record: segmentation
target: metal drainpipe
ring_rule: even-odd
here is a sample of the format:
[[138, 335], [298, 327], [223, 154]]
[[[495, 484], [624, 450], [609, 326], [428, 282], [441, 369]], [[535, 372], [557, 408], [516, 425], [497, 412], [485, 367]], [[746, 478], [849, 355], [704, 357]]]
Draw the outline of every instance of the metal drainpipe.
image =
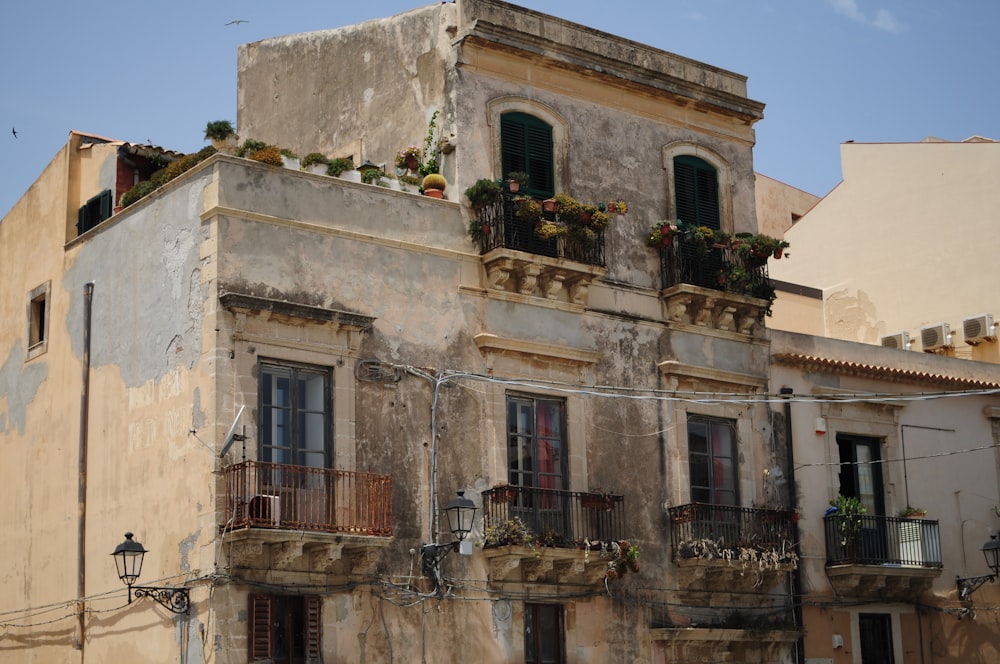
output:
[[[790, 396], [795, 392], [791, 387], [784, 386], [779, 391], [785, 400], [784, 405], [785, 426], [788, 466], [788, 477], [791, 506], [792, 510], [797, 511], [798, 507], [797, 498], [797, 487], [795, 479], [795, 468]], [[800, 535], [797, 520], [793, 520], [792, 527], [793, 549], [799, 561], [792, 575], [792, 591], [793, 611], [796, 623], [802, 629], [803, 627], [801, 563]], [[799, 664], [804, 664], [805, 660], [804, 651], [804, 635], [799, 637], [796, 647], [796, 659]]]
[[77, 649], [81, 651], [81, 662], [84, 658], [85, 626], [84, 599], [86, 595], [85, 553], [86, 537], [87, 455], [89, 419], [90, 341], [92, 304], [94, 282], [85, 284], [84, 293], [82, 374], [78, 469], [78, 635]]

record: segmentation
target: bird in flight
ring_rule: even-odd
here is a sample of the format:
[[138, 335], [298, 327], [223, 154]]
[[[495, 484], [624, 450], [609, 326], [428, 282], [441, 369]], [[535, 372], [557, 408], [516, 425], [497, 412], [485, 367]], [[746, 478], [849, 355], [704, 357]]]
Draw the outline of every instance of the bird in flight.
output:
[[18, 134], [15, 127], [14, 129], [12, 126], [12, 133], [15, 139], [18, 137]]
[[239, 25], [239, 24], [248, 22], [250, 21], [240, 19], [236, 19], [226, 23], [225, 25]]

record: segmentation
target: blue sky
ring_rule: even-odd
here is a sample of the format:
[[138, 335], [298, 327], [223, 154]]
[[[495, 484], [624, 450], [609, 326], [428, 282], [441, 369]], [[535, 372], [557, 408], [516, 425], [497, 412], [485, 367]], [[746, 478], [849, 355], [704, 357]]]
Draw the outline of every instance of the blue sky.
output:
[[[1000, 140], [1000, 38], [1000, 1], [968, 0], [952, 3], [928, 0], [615, 0], [522, 0], [522, 5], [748, 76], [749, 97], [766, 104], [764, 119], [756, 124], [755, 170], [819, 196], [828, 192], [840, 180], [840, 142], [910, 142], [931, 136], [958, 141], [977, 134]], [[393, 14], [429, 3], [421, 0], [348, 1], [344, 0], [212, 0], [51, 2], [38, 0], [5, 6], [0, 43], [0, 216], [8, 211], [75, 130], [138, 143], [150, 142], [184, 153], [203, 147], [203, 130], [208, 120], [236, 119], [236, 51], [239, 44], [286, 34], [332, 28]], [[225, 25], [236, 18], [247, 23]]]

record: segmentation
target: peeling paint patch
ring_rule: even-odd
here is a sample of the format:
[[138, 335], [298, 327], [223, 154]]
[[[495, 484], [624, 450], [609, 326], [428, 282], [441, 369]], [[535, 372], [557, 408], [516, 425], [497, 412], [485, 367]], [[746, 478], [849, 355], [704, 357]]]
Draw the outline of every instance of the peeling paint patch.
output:
[[373, 88], [366, 88], [363, 94], [363, 101], [367, 104], [369, 104], [374, 100], [375, 92]]
[[9, 428], [17, 427], [19, 434], [24, 435], [27, 407], [48, 375], [48, 364], [37, 361], [24, 365], [25, 350], [19, 339], [12, 348], [0, 370], [0, 398], [6, 398], [7, 413], [0, 413], [0, 433], [6, 433]]
[[195, 387], [194, 392], [192, 410], [191, 426], [195, 429], [200, 429], [204, 427], [207, 420], [206, 416], [201, 406], [200, 399], [200, 388]]
[[191, 552], [195, 547], [200, 536], [200, 530], [198, 530], [180, 542], [178, 549], [181, 557], [181, 568], [183, 572], [187, 573], [191, 572], [190, 562], [189, 557]]
[[864, 291], [857, 291], [853, 296], [846, 289], [829, 294], [825, 304], [827, 330], [834, 338], [851, 339], [866, 343], [873, 343], [879, 340], [880, 331], [885, 327], [884, 321], [878, 321], [876, 306]]

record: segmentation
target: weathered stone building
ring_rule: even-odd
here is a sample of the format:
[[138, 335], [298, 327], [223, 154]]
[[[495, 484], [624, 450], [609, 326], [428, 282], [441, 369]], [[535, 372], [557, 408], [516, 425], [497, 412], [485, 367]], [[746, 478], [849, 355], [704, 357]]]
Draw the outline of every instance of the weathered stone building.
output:
[[[239, 51], [239, 135], [296, 151], [389, 165], [409, 145], [425, 146], [449, 184], [442, 199], [218, 153], [119, 211], [121, 185], [180, 155], [77, 133], [0, 225], [0, 263], [3, 267], [0, 408], [4, 501], [0, 615], [11, 617], [0, 651], [25, 661], [448, 661], [792, 661], [798, 647], [794, 489], [773, 479], [790, 473], [791, 457], [781, 407], [763, 397], [772, 392], [766, 265], [682, 236], [655, 250], [646, 245], [652, 221], [685, 217], [727, 233], [756, 231], [751, 129], [764, 107], [748, 98], [744, 77], [495, 0], [457, 0], [362, 25], [247, 44]], [[528, 194], [540, 200], [563, 192], [610, 213], [587, 233], [540, 238], [509, 194], [475, 212], [461, 194], [480, 178], [499, 178], [526, 170]], [[128, 603], [109, 555], [127, 530], [149, 551], [136, 585], [175, 590], [174, 612], [144, 597]], [[461, 547], [445, 511], [460, 493], [475, 503], [477, 516]], [[566, 208], [547, 222], [566, 223]]]

